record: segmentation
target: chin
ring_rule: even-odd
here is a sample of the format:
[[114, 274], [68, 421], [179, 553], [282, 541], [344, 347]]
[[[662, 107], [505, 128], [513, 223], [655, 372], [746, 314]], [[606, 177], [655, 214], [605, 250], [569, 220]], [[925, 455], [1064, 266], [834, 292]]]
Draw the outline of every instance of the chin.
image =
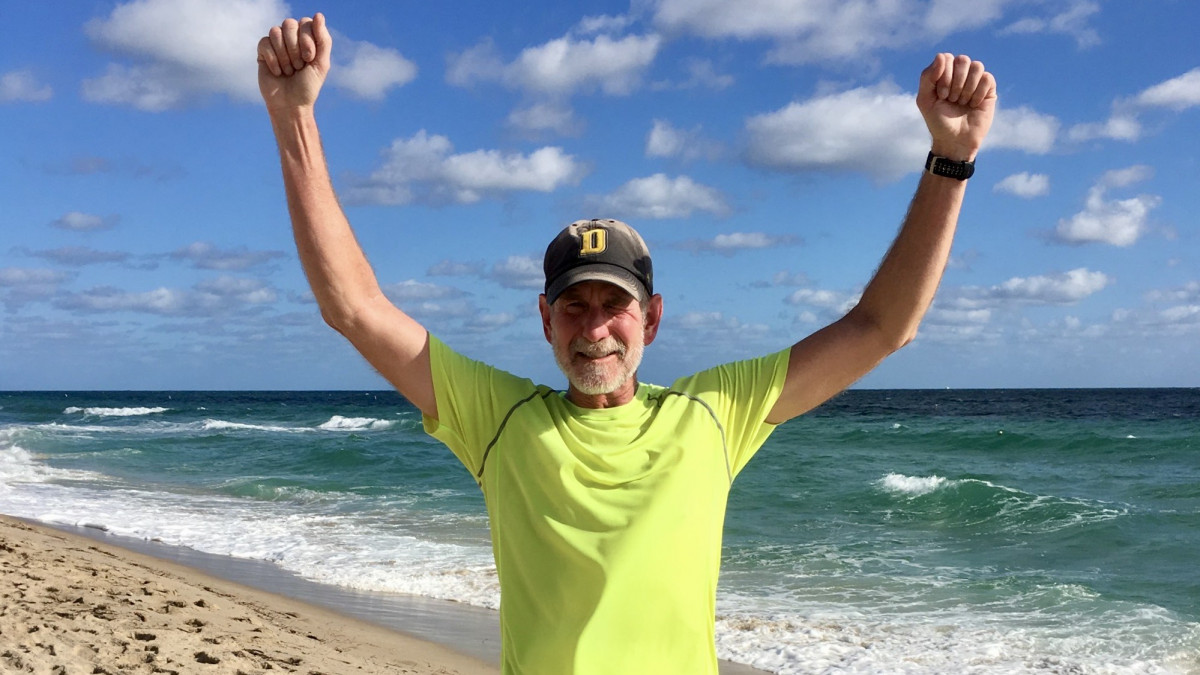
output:
[[621, 362], [607, 368], [596, 366], [592, 364], [571, 364], [570, 368], [563, 369], [573, 387], [581, 393], [589, 395], [602, 395], [611, 393], [617, 390], [628, 380], [631, 373], [625, 372], [625, 363]]

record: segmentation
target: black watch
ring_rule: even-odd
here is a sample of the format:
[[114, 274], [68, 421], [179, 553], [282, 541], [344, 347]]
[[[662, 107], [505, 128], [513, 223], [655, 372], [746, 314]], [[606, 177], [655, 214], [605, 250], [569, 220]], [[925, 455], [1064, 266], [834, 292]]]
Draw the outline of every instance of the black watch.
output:
[[932, 174], [961, 180], [967, 180], [973, 175], [975, 168], [974, 161], [955, 161], [942, 157], [937, 156], [930, 152], [925, 163], [925, 170]]

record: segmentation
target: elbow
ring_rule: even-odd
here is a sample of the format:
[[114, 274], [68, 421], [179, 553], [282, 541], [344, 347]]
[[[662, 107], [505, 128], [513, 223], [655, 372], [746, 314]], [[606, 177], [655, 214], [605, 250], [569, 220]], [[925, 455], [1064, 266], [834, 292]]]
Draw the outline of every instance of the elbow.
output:
[[917, 326], [914, 325], [911, 329], [899, 335], [892, 345], [891, 352], [894, 352], [899, 350], [911, 343], [916, 338], [917, 332]]
[[916, 337], [920, 321], [890, 322], [858, 305], [845, 317], [858, 325], [860, 331], [873, 336], [873, 341], [877, 346], [881, 359], [901, 349], [913, 341]]
[[383, 307], [393, 307], [380, 292], [378, 295], [349, 298], [338, 295], [332, 296], [319, 301], [320, 313], [323, 320], [328, 326], [352, 342], [371, 326]]
[[903, 324], [889, 327], [882, 325], [878, 328], [881, 334], [881, 339], [889, 355], [901, 349], [911, 343], [916, 337], [918, 333], [919, 321], [913, 321]]
[[319, 304], [321, 318], [331, 329], [348, 338], [353, 333], [358, 313], [348, 306], [341, 304], [326, 303], [324, 302]]
[[324, 308], [322, 308], [320, 312], [321, 317], [327, 326], [339, 333], [344, 335], [345, 331], [342, 327], [346, 321], [340, 315]]

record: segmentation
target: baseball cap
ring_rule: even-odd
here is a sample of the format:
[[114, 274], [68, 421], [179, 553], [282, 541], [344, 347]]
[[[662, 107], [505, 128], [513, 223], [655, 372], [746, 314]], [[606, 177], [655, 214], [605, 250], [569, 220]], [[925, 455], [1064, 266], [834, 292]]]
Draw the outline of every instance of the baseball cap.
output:
[[592, 280], [608, 282], [622, 288], [640, 301], [648, 299], [653, 294], [652, 265], [649, 250], [641, 236], [626, 223], [611, 219], [578, 220], [564, 228], [547, 247], [544, 260], [545, 292], [548, 303], [553, 304], [560, 294], [575, 283]]

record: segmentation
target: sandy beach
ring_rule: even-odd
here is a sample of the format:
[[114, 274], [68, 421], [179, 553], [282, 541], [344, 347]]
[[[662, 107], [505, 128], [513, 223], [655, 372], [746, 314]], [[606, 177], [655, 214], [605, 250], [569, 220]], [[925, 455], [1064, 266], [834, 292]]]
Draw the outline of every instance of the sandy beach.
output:
[[206, 575], [200, 571], [54, 529], [0, 516], [0, 672], [58, 675], [81, 673], [292, 673], [336, 675], [343, 673], [379, 673], [480, 675], [499, 671], [483, 663], [434, 644], [303, 603]]

